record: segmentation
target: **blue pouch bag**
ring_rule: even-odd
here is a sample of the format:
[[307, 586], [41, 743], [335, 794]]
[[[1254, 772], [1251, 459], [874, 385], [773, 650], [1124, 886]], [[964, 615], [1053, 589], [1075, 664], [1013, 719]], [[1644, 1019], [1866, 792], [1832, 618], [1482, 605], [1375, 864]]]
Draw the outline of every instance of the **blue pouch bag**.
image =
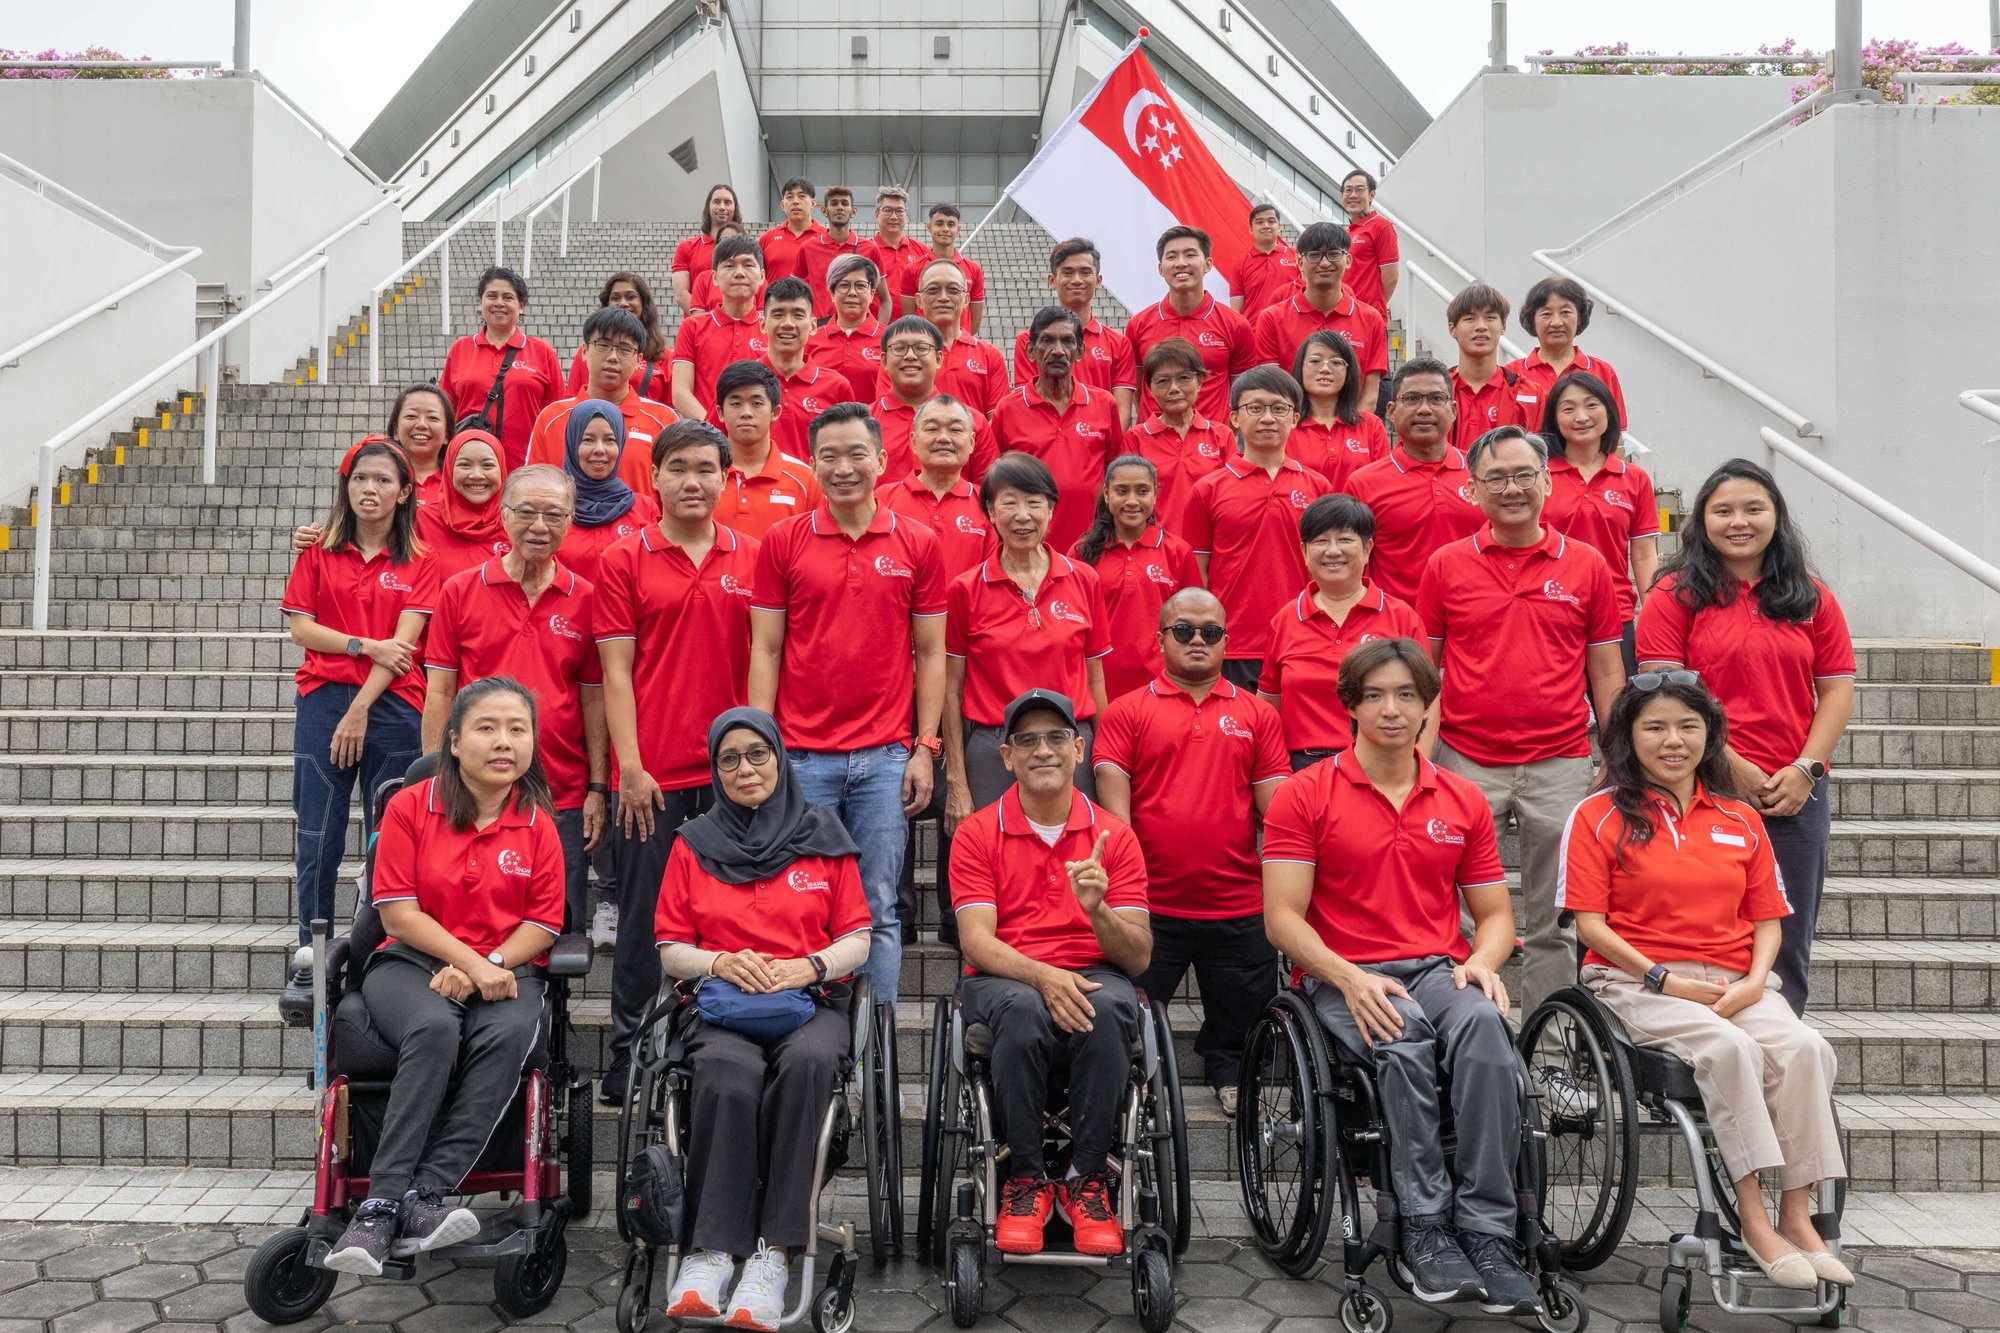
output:
[[774, 1041], [805, 1025], [815, 1015], [815, 1002], [805, 989], [790, 989], [767, 993], [751, 993], [720, 977], [708, 977], [697, 988], [695, 998], [698, 1012], [704, 1021], [741, 1033], [761, 1042]]

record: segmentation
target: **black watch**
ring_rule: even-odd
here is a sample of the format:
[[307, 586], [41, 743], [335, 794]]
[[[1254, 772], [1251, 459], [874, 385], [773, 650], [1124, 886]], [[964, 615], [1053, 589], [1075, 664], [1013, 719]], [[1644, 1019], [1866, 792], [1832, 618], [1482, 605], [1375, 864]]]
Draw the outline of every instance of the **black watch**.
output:
[[591, 782], [587, 784], [587, 791], [594, 794], [609, 795], [611, 790], [607, 784], [598, 782]]
[[807, 961], [812, 965], [816, 973], [816, 981], [823, 984], [827, 978], [827, 968], [825, 962], [815, 953], [807, 957]]
[[1656, 964], [1645, 973], [1644, 984], [1649, 991], [1658, 994], [1663, 994], [1665, 985], [1671, 974], [1665, 964]]
[[1827, 765], [1820, 761], [1803, 756], [1794, 762], [1796, 766], [1804, 770], [1811, 781], [1815, 784], [1827, 775], [1828, 770]]

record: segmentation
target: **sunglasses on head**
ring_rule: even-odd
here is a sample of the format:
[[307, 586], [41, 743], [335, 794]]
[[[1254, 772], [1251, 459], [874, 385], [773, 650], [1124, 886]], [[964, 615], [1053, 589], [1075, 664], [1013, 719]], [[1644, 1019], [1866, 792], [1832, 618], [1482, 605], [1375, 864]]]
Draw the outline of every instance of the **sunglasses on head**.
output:
[[1683, 669], [1640, 672], [1629, 677], [1628, 682], [1631, 687], [1642, 692], [1656, 691], [1668, 683], [1685, 687], [1698, 685], [1700, 681], [1699, 672]]
[[1204, 643], [1212, 646], [1220, 642], [1226, 636], [1226, 630], [1223, 626], [1212, 624], [1203, 625], [1198, 627], [1187, 622], [1178, 621], [1166, 627], [1166, 632], [1171, 634], [1178, 643], [1189, 644], [1198, 634]]

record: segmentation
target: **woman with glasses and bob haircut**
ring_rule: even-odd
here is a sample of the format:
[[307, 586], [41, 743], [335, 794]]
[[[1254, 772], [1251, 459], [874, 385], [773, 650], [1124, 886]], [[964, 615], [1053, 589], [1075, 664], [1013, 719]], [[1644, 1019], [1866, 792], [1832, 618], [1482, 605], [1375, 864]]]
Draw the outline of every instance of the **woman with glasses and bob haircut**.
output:
[[[1745, 1246], [1776, 1286], [1810, 1291], [1822, 1280], [1851, 1286], [1854, 1276], [1831, 1252], [1811, 1221], [1810, 1187], [1846, 1175], [1832, 1101], [1836, 1061], [1830, 1045], [1783, 1001], [1773, 969], [1780, 952], [1781, 924], [1792, 908], [1763, 818], [1754, 803], [1731, 795], [1730, 728], [1722, 706], [1692, 670], [1641, 671], [1615, 697], [1602, 730], [1604, 785], [1577, 806], [1565, 835], [1556, 906], [1572, 912], [1585, 955], [1581, 981], [1620, 1019], [1639, 1046], [1667, 1051], [1691, 1065], [1721, 1158], [1735, 1187]], [[1781, 1192], [1775, 1228], [1764, 1203], [1759, 1174], [1776, 1170]]]

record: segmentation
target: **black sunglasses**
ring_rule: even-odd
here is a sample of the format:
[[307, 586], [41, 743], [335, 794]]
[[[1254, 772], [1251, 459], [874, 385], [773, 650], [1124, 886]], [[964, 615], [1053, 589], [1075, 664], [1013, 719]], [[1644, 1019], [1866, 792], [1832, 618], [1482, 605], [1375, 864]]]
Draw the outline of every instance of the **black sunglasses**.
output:
[[1204, 643], [1212, 646], [1220, 642], [1226, 636], [1226, 629], [1221, 625], [1208, 624], [1197, 627], [1187, 622], [1178, 621], [1166, 627], [1165, 632], [1170, 633], [1178, 643], [1189, 644], [1198, 633]]
[[1664, 684], [1672, 684], [1685, 687], [1698, 685], [1700, 681], [1699, 672], [1683, 669], [1640, 672], [1629, 677], [1628, 683], [1634, 689], [1644, 692], [1656, 691]]

